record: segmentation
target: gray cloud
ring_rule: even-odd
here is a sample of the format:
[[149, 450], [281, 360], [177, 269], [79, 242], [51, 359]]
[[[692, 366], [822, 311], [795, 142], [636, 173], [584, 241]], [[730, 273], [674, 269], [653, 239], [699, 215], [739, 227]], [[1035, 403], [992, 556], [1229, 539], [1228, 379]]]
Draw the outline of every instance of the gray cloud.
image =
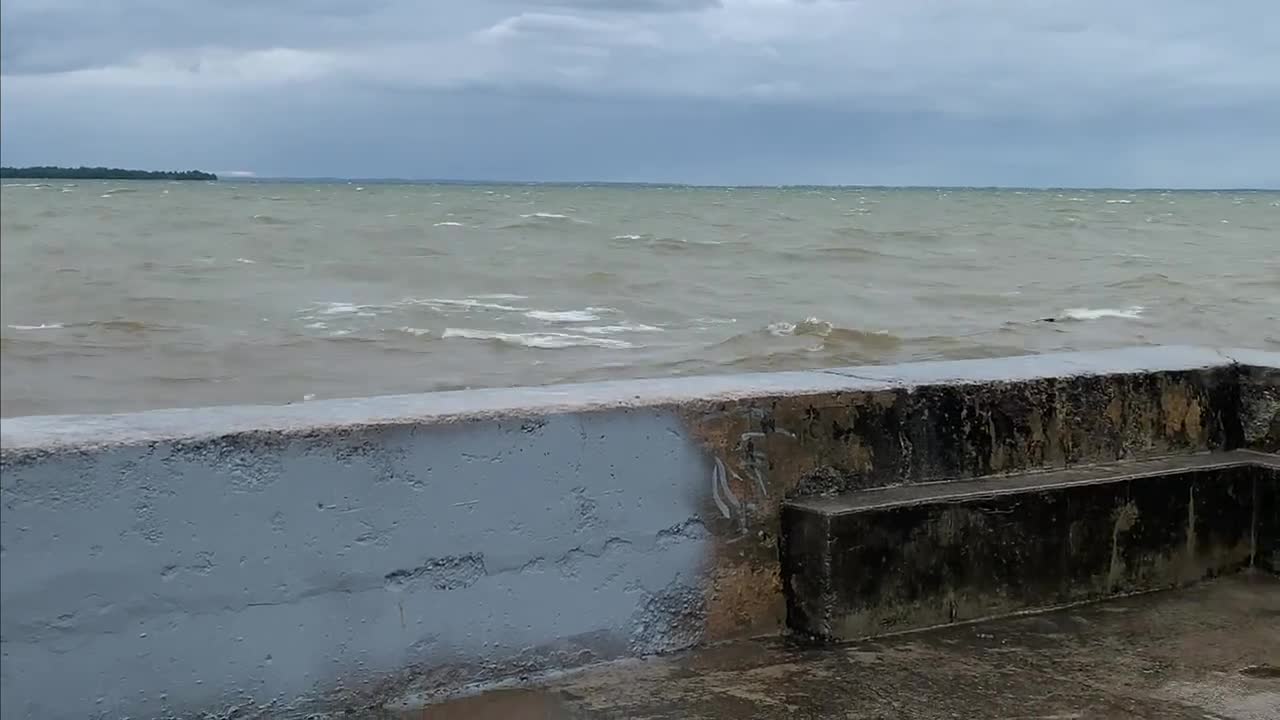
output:
[[[1280, 6], [1270, 0], [1233, 2], [1231, 10], [1189, 0], [1104, 1], [868, 0], [458, 0], [452, 2], [305, 0], [6, 0], [0, 8], [0, 49], [6, 160], [40, 160], [113, 127], [113, 152], [143, 154], [143, 138], [171, 133], [186, 147], [259, 148], [238, 161], [243, 165], [286, 174], [379, 174], [666, 179], [768, 175], [740, 153], [773, 158], [759, 166], [800, 182], [806, 175], [853, 183], [881, 178], [1006, 174], [1009, 178], [1054, 177], [1193, 178], [1197, 172], [1242, 184], [1277, 183], [1280, 150], [1263, 123], [1280, 115], [1280, 49], [1266, 30], [1280, 24]], [[633, 159], [628, 136], [686, 148], [657, 168], [657, 147]], [[359, 147], [362, 154], [334, 156], [324, 171], [315, 165], [327, 156], [297, 147], [299, 137], [326, 146]], [[559, 150], [548, 155], [512, 148], [494, 135]], [[610, 138], [621, 146], [574, 150], [587, 137]], [[292, 125], [261, 113], [279, 103]], [[1231, 158], [1231, 167], [1205, 167], [1213, 153]], [[405, 142], [433, 149], [429, 154], [404, 153]], [[1140, 156], [1142, 166], [1104, 167]], [[302, 119], [286, 108], [313, 108]], [[810, 152], [823, 139], [827, 151]]]

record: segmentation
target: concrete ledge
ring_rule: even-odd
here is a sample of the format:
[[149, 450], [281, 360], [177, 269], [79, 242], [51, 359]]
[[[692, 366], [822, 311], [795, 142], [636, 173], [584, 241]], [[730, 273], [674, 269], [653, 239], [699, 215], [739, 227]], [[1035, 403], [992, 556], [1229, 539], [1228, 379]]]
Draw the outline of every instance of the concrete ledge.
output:
[[773, 397], [790, 397], [843, 392], [864, 392], [917, 386], [1000, 383], [1064, 377], [1183, 371], [1234, 365], [1237, 357], [1245, 357], [1250, 365], [1280, 370], [1280, 353], [1252, 350], [1207, 348], [1192, 346], [1157, 346], [1116, 350], [804, 371], [616, 381], [540, 387], [486, 389], [328, 400], [283, 406], [232, 406], [171, 409], [107, 415], [34, 416], [0, 419], [0, 446], [9, 457], [24, 450], [46, 451], [63, 447], [80, 448], [162, 441], [191, 440], [244, 433], [312, 434], [319, 431], [394, 425], [431, 424], [477, 421], [514, 416], [543, 415], [645, 407], [694, 406]]
[[834, 490], [944, 481], [1006, 472], [1245, 447], [1267, 450], [1279, 442], [1280, 355], [1245, 351], [1167, 347], [975, 361], [326, 401], [292, 406], [183, 409], [120, 415], [7, 418], [0, 422], [2, 715], [7, 718], [212, 716], [275, 717], [374, 706], [401, 695], [453, 690], [466, 683], [782, 630], [785, 613], [777, 550], [778, 512], [784, 499]]
[[1250, 566], [1270, 569], [1273, 531], [1261, 519], [1275, 511], [1272, 499], [1280, 488], [1280, 464], [1275, 457], [1245, 450], [949, 483], [924, 484], [792, 501], [783, 508], [783, 578], [788, 591], [789, 625], [808, 636], [845, 641], [1181, 586]]

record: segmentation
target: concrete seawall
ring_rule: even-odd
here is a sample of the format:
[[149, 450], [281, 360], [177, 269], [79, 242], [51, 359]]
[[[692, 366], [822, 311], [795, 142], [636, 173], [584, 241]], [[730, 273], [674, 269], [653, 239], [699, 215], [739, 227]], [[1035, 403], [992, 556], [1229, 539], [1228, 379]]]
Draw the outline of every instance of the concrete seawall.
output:
[[110, 416], [19, 417], [3, 420], [1, 571], [3, 718], [214, 716], [273, 717], [367, 707], [473, 683], [625, 656], [665, 652], [723, 639], [781, 632], [785, 610], [778, 562], [778, 511], [783, 499], [798, 495], [1222, 449], [1280, 450], [1280, 354], [1248, 350], [1160, 347], [1001, 359], [324, 401], [291, 406], [183, 409]]

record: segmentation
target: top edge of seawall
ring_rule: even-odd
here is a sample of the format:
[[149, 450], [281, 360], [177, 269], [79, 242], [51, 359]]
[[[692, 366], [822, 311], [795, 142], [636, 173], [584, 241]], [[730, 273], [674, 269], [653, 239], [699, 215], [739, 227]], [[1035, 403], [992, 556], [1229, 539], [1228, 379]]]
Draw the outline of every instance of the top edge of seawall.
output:
[[1056, 377], [1190, 370], [1239, 364], [1280, 368], [1280, 353], [1261, 350], [1168, 345], [967, 360], [932, 361], [813, 370], [612, 381], [532, 387], [482, 389], [323, 400], [303, 404], [222, 406], [166, 409], [116, 414], [27, 416], [0, 419], [0, 448], [7, 459], [39, 452], [170, 441], [188, 441], [247, 433], [299, 435], [382, 426], [442, 424], [630, 408], [691, 407], [741, 399], [898, 389], [932, 385], [1010, 382]]

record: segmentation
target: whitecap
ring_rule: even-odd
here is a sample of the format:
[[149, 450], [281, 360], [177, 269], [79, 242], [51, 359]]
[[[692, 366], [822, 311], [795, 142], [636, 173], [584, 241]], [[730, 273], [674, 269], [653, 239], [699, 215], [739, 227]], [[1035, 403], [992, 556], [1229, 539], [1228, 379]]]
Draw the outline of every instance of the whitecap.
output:
[[832, 323], [812, 316], [798, 323], [784, 322], [777, 322], [769, 324], [766, 329], [771, 334], [776, 336], [811, 335], [825, 336], [831, 333], [834, 327]]
[[240, 257], [235, 258], [235, 262], [245, 264], [256, 264], [256, 261], [246, 258]]
[[635, 346], [630, 343], [619, 340], [591, 336], [549, 332], [537, 333], [508, 333], [460, 328], [447, 328], [441, 336], [445, 338], [456, 338], [487, 341], [495, 341], [517, 346], [540, 349], [560, 349], [576, 347], [594, 347], [608, 349], [629, 349]]
[[642, 235], [632, 234], [625, 234], [621, 235], [617, 235], [612, 238], [614, 240], [642, 240], [646, 237]]
[[571, 219], [568, 215], [558, 213], [538, 212], [533, 212], [535, 213], [522, 214], [521, 217], [527, 219], [533, 218], [550, 219]]
[[325, 322], [317, 321], [318, 322], [313, 322], [306, 325], [303, 327], [310, 329], [325, 329], [329, 326]]
[[472, 310], [492, 310], [506, 312], [523, 312], [523, 308], [497, 303], [483, 302], [474, 298], [459, 299], [439, 298], [406, 298], [397, 304], [404, 305], [418, 305], [441, 309], [450, 308]]
[[1076, 320], [1092, 320], [1106, 318], [1133, 319], [1140, 319], [1145, 309], [1143, 306], [1134, 305], [1124, 309], [1106, 308], [1095, 309], [1087, 308], [1069, 308], [1064, 310], [1062, 315], [1065, 319]]
[[599, 319], [599, 315], [587, 310], [554, 311], [532, 310], [523, 314], [529, 318], [546, 322], [563, 323], [591, 322]]
[[1107, 204], [1132, 204], [1133, 201], [1128, 199], [1108, 199], [1104, 202]]
[[422, 336], [429, 336], [432, 331], [428, 329], [418, 328], [407, 326], [403, 326], [397, 329], [397, 331], [403, 333], [421, 337]]
[[61, 329], [65, 327], [65, 325], [61, 323], [43, 323], [39, 325], [30, 325], [14, 324], [8, 325], [10, 329], [22, 331], [32, 331], [52, 329]]
[[377, 316], [375, 310], [383, 306], [371, 305], [361, 305], [345, 302], [323, 302], [315, 304], [314, 308], [320, 315], [342, 315], [349, 314], [361, 317], [370, 317]]
[[622, 323], [604, 326], [583, 326], [574, 328], [576, 331], [592, 335], [603, 335], [627, 333], [658, 332], [664, 332], [663, 328], [655, 326], [639, 323], [623, 322]]
[[437, 222], [432, 225], [435, 227], [463, 227], [463, 223], [452, 221], [443, 221], [441, 222]]
[[471, 296], [476, 299], [495, 300], [523, 300], [528, 299], [528, 296], [524, 295], [508, 293], [495, 293], [491, 294], [483, 294]]

